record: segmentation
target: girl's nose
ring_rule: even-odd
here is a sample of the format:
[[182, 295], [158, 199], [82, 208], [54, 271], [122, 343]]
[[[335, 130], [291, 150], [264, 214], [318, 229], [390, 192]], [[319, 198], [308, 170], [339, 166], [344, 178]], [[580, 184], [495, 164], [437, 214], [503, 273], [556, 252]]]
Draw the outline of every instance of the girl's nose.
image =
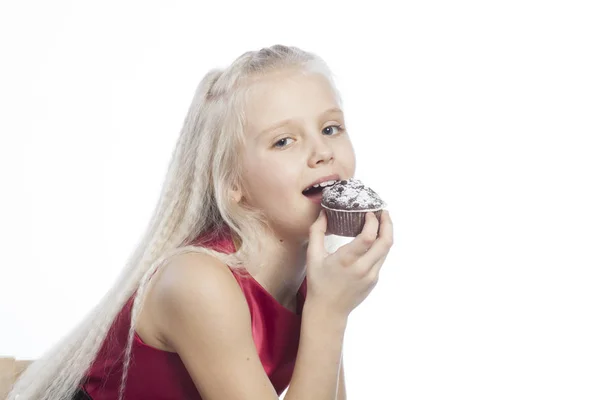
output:
[[314, 141], [312, 152], [309, 158], [309, 167], [315, 167], [320, 164], [328, 164], [333, 160], [334, 156], [333, 150], [330, 145], [327, 141], [328, 137], [321, 136], [321, 138]]

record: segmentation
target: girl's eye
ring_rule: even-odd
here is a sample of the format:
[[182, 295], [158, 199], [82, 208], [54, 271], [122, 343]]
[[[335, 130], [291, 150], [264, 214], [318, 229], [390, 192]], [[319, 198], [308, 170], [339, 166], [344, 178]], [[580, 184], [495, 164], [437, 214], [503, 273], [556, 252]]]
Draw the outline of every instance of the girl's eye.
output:
[[287, 142], [287, 140], [291, 140], [291, 138], [287, 137], [285, 138], [283, 138], [277, 141], [273, 144], [273, 147], [280, 148], [282, 148], [286, 146]]
[[340, 125], [331, 125], [329, 126], [328, 126], [322, 131], [327, 135], [329, 135], [331, 136], [337, 133], [332, 133], [331, 134], [327, 133], [325, 133], [327, 130], [331, 131], [331, 128], [335, 128], [339, 131], [338, 133], [340, 133], [344, 130], [342, 126]]

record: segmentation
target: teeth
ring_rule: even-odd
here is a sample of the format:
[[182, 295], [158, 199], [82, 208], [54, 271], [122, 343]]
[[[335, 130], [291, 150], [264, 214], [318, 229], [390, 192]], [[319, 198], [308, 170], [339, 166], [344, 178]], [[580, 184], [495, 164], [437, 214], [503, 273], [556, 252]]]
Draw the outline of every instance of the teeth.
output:
[[[331, 181], [326, 181], [321, 183], [312, 185], [314, 188], [320, 187], [324, 187], [333, 185], [336, 181], [334, 180], [329, 180]], [[309, 187], [305, 189], [303, 190], [306, 191], [312, 187]]]
[[326, 181], [319, 184], [316, 184], [312, 186], [314, 187], [321, 187], [330, 186], [334, 184], [335, 182], [335, 180], [329, 180], [331, 181]]

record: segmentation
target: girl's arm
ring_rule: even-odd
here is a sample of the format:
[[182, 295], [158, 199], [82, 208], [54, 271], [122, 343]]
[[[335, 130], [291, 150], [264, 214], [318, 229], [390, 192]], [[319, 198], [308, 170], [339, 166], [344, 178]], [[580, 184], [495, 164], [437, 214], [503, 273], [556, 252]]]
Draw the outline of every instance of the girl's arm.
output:
[[296, 362], [290, 385], [284, 400], [335, 400], [339, 382], [339, 376], [342, 354], [342, 345], [348, 317], [330, 311], [329, 307], [324, 307], [320, 304], [312, 302], [310, 297], [307, 297], [304, 307], [302, 317], [300, 341]]
[[144, 306], [151, 311], [158, 336], [178, 354], [203, 400], [278, 400], [278, 396], [263, 367], [253, 340], [250, 313], [246, 299], [235, 278], [227, 266], [211, 256], [204, 254], [188, 253], [173, 258], [156, 276], [153, 287], [149, 288]]
[[342, 358], [339, 375], [338, 381], [338, 385], [337, 394], [336, 400], [347, 400], [345, 382], [344, 372], [343, 361], [343, 355]]
[[[264, 370], [253, 340], [250, 314], [247, 302], [229, 268], [214, 258], [205, 254], [189, 253], [173, 258], [153, 279], [153, 285], [149, 287], [144, 306], [149, 309], [157, 336], [179, 355], [203, 400], [278, 400], [277, 394]], [[335, 400], [340, 367], [342, 343], [347, 319], [329, 313], [319, 304], [312, 303], [307, 299], [303, 311], [299, 349], [293, 375], [284, 400]]]

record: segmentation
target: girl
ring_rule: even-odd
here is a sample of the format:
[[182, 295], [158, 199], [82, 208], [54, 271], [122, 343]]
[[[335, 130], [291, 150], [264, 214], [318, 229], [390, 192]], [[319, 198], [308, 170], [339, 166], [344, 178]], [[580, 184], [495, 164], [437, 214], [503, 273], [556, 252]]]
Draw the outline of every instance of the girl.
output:
[[346, 131], [339, 93], [323, 59], [297, 48], [277, 45], [241, 55], [227, 69], [210, 71], [199, 84], [183, 126], [156, 210], [145, 235], [116, 283], [76, 329], [40, 359], [32, 364], [16, 383], [8, 398], [21, 400], [92, 399], [96, 400], [147, 399], [260, 400], [275, 399], [288, 387], [285, 400], [329, 400], [346, 398], [342, 360], [342, 343], [349, 313], [366, 298], [376, 283], [379, 271], [392, 244], [392, 222], [385, 210], [380, 222], [369, 212], [363, 231], [353, 240], [330, 254], [325, 249], [326, 219], [315, 199], [304, 196], [303, 190], [316, 183], [353, 177], [355, 169], [354, 151]]

